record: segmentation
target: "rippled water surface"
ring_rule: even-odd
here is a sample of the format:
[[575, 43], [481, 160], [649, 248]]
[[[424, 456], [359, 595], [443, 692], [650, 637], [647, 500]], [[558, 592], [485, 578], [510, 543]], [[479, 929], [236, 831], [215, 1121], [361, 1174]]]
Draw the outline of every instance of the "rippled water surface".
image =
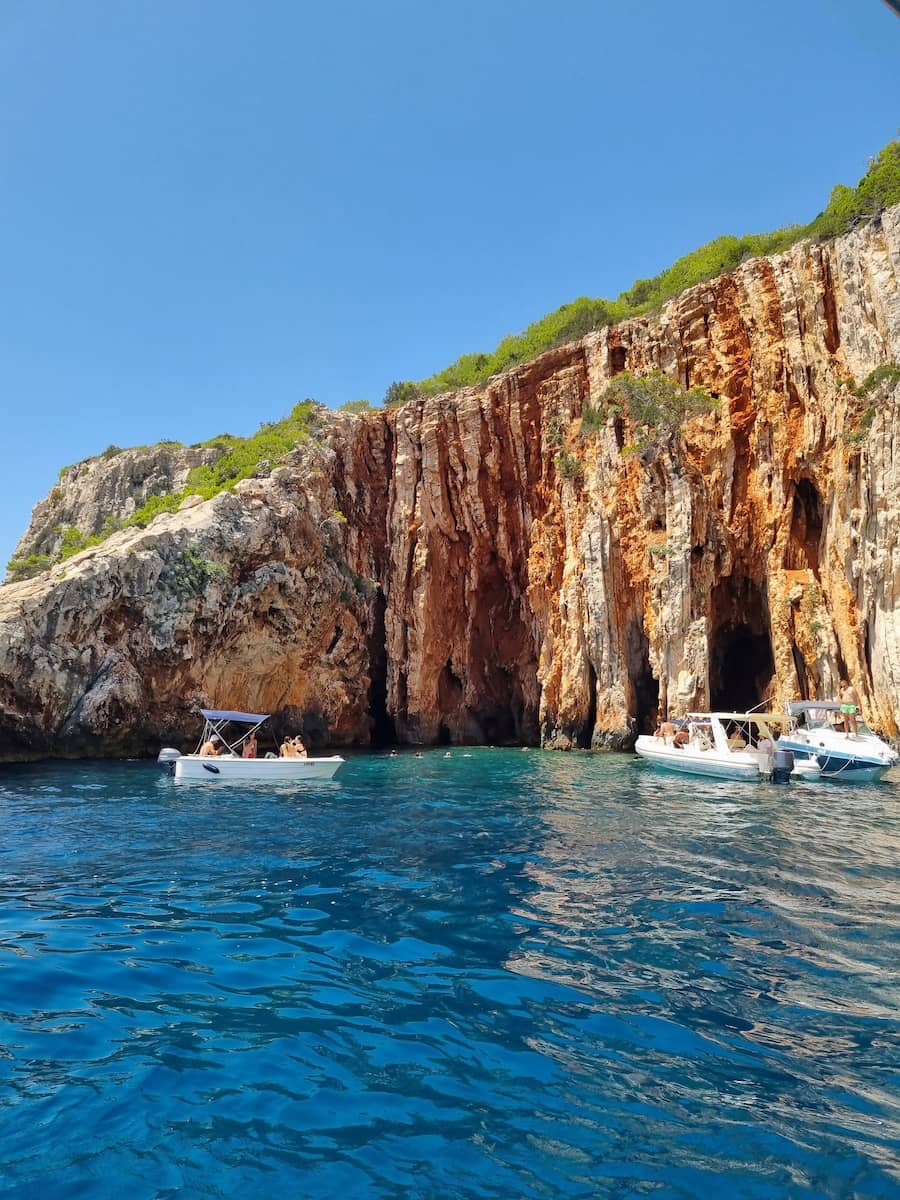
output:
[[300, 796], [180, 785], [143, 763], [0, 768], [0, 1196], [57, 1197], [526, 1197], [900, 1197], [900, 954], [900, 784], [755, 786], [665, 777], [625, 757], [457, 750], [349, 760], [337, 780]]

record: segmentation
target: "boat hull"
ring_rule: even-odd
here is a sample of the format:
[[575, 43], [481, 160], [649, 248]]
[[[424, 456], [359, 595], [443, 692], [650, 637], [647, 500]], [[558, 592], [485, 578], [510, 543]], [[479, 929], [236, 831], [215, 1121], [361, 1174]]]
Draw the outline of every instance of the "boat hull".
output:
[[782, 738], [779, 744], [782, 748], [791, 750], [797, 762], [811, 761], [818, 766], [818, 778], [837, 780], [844, 782], [878, 782], [895, 763], [891, 762], [870, 760], [824, 748], [815, 749], [802, 742], [794, 742], [789, 738]]
[[676, 749], [651, 736], [641, 735], [636, 742], [635, 751], [638, 756], [660, 769], [681, 774], [697, 775], [730, 780], [759, 781], [761, 777], [758, 761], [753, 757], [736, 752], [726, 758], [715, 749], [703, 750], [688, 746]]
[[262, 758], [210, 757], [195, 755], [184, 755], [174, 760], [174, 778], [179, 781], [225, 784], [300, 784], [331, 779], [345, 760], [338, 756], [315, 758]]

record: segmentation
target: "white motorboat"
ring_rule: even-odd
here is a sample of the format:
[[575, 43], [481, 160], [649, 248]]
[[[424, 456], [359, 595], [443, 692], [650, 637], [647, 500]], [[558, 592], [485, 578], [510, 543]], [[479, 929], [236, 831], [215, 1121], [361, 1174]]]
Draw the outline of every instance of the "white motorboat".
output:
[[783, 741], [776, 741], [778, 730], [788, 722], [785, 716], [772, 712], [742, 713], [694, 713], [675, 723], [668, 723], [675, 733], [638, 736], [634, 751], [643, 759], [657, 767], [675, 772], [736, 780], [772, 779], [779, 782], [789, 780], [793, 764], [792, 756], [783, 752]]
[[[243, 757], [244, 744], [268, 719], [268, 714], [251, 714], [237, 711], [200, 709], [206, 721], [197, 752], [183, 755], [175, 748], [163, 748], [157, 760], [180, 781], [249, 784], [298, 784], [331, 779], [345, 760], [339, 756], [321, 757], [279, 757], [271, 753], [263, 757]], [[211, 741], [218, 741], [225, 749], [216, 755], [200, 754], [200, 747]], [[230, 726], [239, 726], [237, 735], [229, 733]]]
[[887, 770], [900, 761], [900, 757], [889, 745], [876, 735], [862, 719], [857, 717], [858, 733], [852, 734], [845, 727], [845, 716], [839, 701], [790, 701], [787, 706], [792, 726], [780, 737], [779, 746], [792, 752], [799, 771], [817, 769], [818, 778], [854, 782], [872, 782], [881, 779]]

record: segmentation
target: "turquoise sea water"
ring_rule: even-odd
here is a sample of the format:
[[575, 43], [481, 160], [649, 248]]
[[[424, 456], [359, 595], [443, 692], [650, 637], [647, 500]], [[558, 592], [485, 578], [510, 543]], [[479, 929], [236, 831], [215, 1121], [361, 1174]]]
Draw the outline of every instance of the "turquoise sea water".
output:
[[351, 758], [335, 781], [299, 796], [180, 785], [148, 763], [0, 767], [0, 1197], [462, 1198], [900, 1197], [900, 785], [744, 785], [666, 777], [629, 758], [486, 750]]

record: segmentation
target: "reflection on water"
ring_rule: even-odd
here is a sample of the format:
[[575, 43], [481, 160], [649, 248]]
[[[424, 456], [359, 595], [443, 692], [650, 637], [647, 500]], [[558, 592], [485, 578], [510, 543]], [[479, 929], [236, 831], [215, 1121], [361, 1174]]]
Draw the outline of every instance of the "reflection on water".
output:
[[657, 775], [629, 758], [484, 751], [351, 759], [335, 781], [296, 797], [179, 786], [144, 764], [11, 768], [0, 779], [6, 837], [0, 851], [0, 1179], [24, 1196], [237, 1195], [526, 1197], [585, 1196], [895, 1197], [900, 1194], [896, 943], [900, 846], [895, 787], [741, 785]]

